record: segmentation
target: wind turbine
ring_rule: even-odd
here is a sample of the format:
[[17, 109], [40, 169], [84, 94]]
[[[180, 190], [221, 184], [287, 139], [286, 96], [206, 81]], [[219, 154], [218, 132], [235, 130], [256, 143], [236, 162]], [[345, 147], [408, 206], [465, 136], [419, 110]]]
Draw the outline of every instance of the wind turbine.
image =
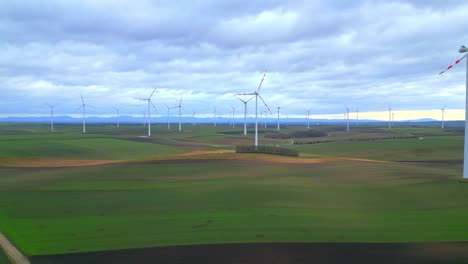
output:
[[235, 97], [239, 100], [244, 103], [244, 136], [248, 135], [247, 134], [247, 104], [250, 100], [254, 98], [255, 97], [251, 97], [251, 98], [247, 100], [243, 100], [237, 97]]
[[349, 131], [349, 108], [346, 104], [346, 115], [347, 127], [347, 131]]
[[[468, 56], [468, 54], [466, 54], [459, 59], [455, 61], [455, 64], [457, 64], [464, 59], [467, 61], [466, 66], [465, 83], [466, 81], [465, 96], [465, 126], [464, 143], [465, 141], [464, 148], [464, 159], [463, 172], [463, 176], [466, 180], [468, 177], [468, 59], [465, 58]], [[460, 53], [464, 53], [468, 52], [468, 48], [464, 46], [461, 46], [459, 50]], [[443, 74], [446, 71], [452, 68], [453, 66], [454, 65], [450, 65], [447, 69], [439, 73], [439, 75]]]
[[214, 118], [214, 124], [213, 122], [215, 128], [217, 124], [216, 123], [216, 108], [214, 105], [214, 112], [213, 110]]
[[152, 102], [151, 99], [153, 95], [156, 90], [156, 88], [154, 88], [152, 92], [148, 98], [134, 98], [137, 100], [147, 101], [148, 123], [148, 137], [152, 136], [151, 135], [151, 114], [150, 107], [151, 105], [156, 112], [157, 112], [156, 108]]
[[254, 95], [255, 97], [255, 146], [258, 146], [258, 97], [262, 101], [270, 113], [272, 113], [271, 112], [268, 106], [259, 93], [260, 90], [265, 77], [266, 73], [264, 73], [257, 90], [252, 93], [237, 94], [240, 95]]
[[170, 119], [169, 121], [170, 117], [170, 111], [171, 107], [170, 107], [165, 104], [164, 104], [167, 109], [167, 121], [166, 119], [167, 123], [167, 129], [170, 130]]
[[391, 119], [392, 115], [392, 109], [390, 104], [389, 106], [389, 110], [388, 108], [389, 114], [389, 121], [388, 128], [391, 129], [392, 127]]
[[444, 129], [444, 121], [445, 107], [446, 107], [445, 104], [443, 108], [441, 108], [442, 121], [441, 124], [441, 128]]
[[172, 108], [178, 108], [179, 116], [179, 131], [180, 133], [182, 129], [181, 128], [181, 113], [182, 105], [181, 107], [182, 97], [179, 102], [179, 105]]
[[50, 116], [51, 114], [50, 121], [50, 126], [51, 132], [54, 132], [54, 120], [53, 122], [54, 114], [54, 107], [58, 105], [57, 104], [53, 105], [51, 105], [48, 103], [45, 104], [50, 108]]
[[231, 105], [232, 111], [232, 126], [234, 129], [235, 125], [235, 111], [236, 107]]
[[147, 118], [146, 115], [146, 111], [142, 111], [143, 119], [143, 126], [146, 127], [146, 122]]
[[118, 129], [120, 124], [119, 123], [120, 113], [118, 108], [114, 106], [112, 107], [116, 110], [117, 114], [116, 120], [117, 122], [117, 127]]
[[195, 126], [195, 112], [193, 109], [192, 113], [193, 111], [192, 116], [192, 126]]
[[279, 132], [280, 128], [280, 110], [281, 108], [278, 104], [277, 107], [277, 129]]
[[306, 113], [307, 123], [307, 128], [310, 129], [310, 115], [311, 109], [306, 109], [307, 115]]
[[82, 132], [85, 133], [86, 133], [86, 106], [88, 106], [94, 108], [96, 108], [92, 106], [85, 103], [83, 98], [82, 95], [80, 95], [82, 103], [82, 105], [75, 111], [77, 111], [82, 108], [83, 110], [83, 128]]

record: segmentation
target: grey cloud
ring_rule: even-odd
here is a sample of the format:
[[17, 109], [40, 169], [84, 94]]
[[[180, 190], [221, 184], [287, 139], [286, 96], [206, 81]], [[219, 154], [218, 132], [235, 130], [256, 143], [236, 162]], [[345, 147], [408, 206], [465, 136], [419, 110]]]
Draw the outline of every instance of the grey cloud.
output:
[[[58, 101], [76, 101], [81, 91], [94, 103], [102, 105], [95, 112], [106, 113], [112, 104], [128, 105], [129, 111], [137, 112], [140, 103], [131, 98], [143, 96], [154, 87], [164, 88], [158, 98], [163, 102], [176, 102], [182, 95], [189, 108], [201, 113], [212, 113], [212, 103], [227, 104], [234, 102], [233, 93], [254, 91], [264, 70], [268, 72], [263, 93], [269, 104], [281, 103], [287, 105], [289, 113], [302, 113], [305, 107], [313, 107], [316, 112], [343, 112], [343, 104], [358, 105], [361, 110], [381, 110], [391, 103], [401, 108], [421, 109], [447, 103], [454, 107], [463, 107], [464, 101], [458, 96], [459, 88], [463, 83], [463, 67], [457, 67], [443, 76], [437, 76], [438, 72], [459, 57], [457, 47], [468, 39], [467, 26], [468, 4], [462, 1], [322, 1], [260, 1], [137, 1], [133, 2], [97, 1], [72, 2], [68, 1], [8, 1], [0, 4], [0, 44], [3, 54], [0, 58], [0, 88], [7, 99], [19, 103], [0, 107], [3, 112], [32, 112], [41, 110], [42, 103], [27, 109], [21, 105], [53, 98]], [[63, 106], [63, 111], [73, 111], [73, 107]]]

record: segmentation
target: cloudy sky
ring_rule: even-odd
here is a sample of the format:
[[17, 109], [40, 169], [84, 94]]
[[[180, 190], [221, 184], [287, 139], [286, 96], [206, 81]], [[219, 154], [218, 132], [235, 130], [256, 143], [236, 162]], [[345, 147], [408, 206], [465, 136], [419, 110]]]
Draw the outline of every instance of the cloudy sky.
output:
[[219, 113], [229, 113], [230, 104], [239, 105], [233, 95], [242, 92], [254, 92], [265, 70], [266, 76], [261, 95], [273, 109], [278, 103], [288, 115], [303, 115], [306, 108], [311, 108], [314, 115], [334, 115], [342, 117], [346, 104], [363, 112], [385, 111], [389, 104], [400, 113], [398, 118], [410, 113], [434, 113], [438, 116], [436, 109], [446, 105], [448, 118], [463, 118], [465, 87], [465, 62], [442, 75], [438, 73], [459, 58], [458, 48], [463, 44], [468, 45], [468, 1], [455, 1], [417, 0], [413, 1], [306, 1], [244, 0], [222, 1], [215, 0], [165, 1], [67, 1], [6, 0], [0, 2], [0, 115], [5, 116], [43, 114], [49, 113], [45, 103], [58, 104], [56, 111], [60, 114], [73, 114], [80, 105], [80, 94], [97, 109], [89, 109], [92, 115], [113, 114], [112, 106], [118, 106], [123, 114], [141, 114], [146, 105], [133, 97], [147, 97], [154, 88], [159, 88], [153, 98], [159, 112], [165, 113], [164, 103], [173, 106], [182, 96], [185, 113], [211, 114], [215, 104]]

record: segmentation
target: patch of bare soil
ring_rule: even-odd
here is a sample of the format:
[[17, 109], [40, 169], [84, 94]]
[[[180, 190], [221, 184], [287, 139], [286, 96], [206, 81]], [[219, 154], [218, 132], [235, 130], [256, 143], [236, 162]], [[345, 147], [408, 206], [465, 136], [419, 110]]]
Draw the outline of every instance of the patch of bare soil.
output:
[[[164, 247], [137, 249], [133, 249], [57, 255], [32, 256], [31, 261], [36, 264], [52, 264], [65, 263], [69, 264], [82, 263], [92, 264], [97, 263], [111, 263], [115, 264], [134, 263], [164, 263], [171, 264], [190, 263], [217, 264], [221, 263], [266, 264], [295, 264], [314, 263], [327, 264], [354, 263], [367, 264], [374, 263], [384, 264], [407, 263], [415, 264], [428, 263], [436, 264], [455, 263], [468, 263], [468, 243], [463, 243], [262, 243], [199, 245]], [[262, 237], [259, 233], [256, 237]]]
[[381, 163], [389, 163], [386, 161], [382, 161], [366, 159], [352, 158], [302, 158], [279, 156], [260, 154], [238, 154], [233, 150], [194, 150], [189, 152], [152, 158], [150, 159], [136, 161], [134, 160], [82, 160], [51, 158], [16, 158], [0, 159], [0, 165], [7, 167], [66, 167], [91, 166], [121, 163], [146, 163], [165, 163], [169, 162], [173, 163], [196, 162], [194, 161], [202, 162], [208, 160], [232, 160], [249, 161], [294, 164], [316, 164], [329, 162], [350, 161], [364, 162]]

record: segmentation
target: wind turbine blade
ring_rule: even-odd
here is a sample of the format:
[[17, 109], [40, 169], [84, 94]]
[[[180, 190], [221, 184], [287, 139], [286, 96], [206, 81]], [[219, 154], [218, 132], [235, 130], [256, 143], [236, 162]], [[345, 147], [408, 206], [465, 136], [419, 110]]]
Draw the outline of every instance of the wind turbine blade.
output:
[[259, 84], [258, 89], [257, 87], [257, 92], [259, 92], [263, 83], [266, 73], [264, 73], [260, 83]]
[[247, 102], [237, 97], [235, 98], [241, 101], [241, 102], [245, 103]]
[[271, 114], [272, 113], [270, 109], [266, 103], [260, 95], [259, 93], [258, 96], [264, 104], [270, 113]]
[[181, 106], [182, 100], [182, 96], [180, 99], [179, 106]]
[[81, 109], [84, 105], [82, 105], [76, 109], [75, 112], [76, 112]]
[[81, 99], [83, 104], [85, 104], [84, 100], [81, 94], [80, 95]]
[[234, 94], [237, 95], [255, 95], [255, 93], [242, 93], [240, 94]]
[[97, 108], [91, 105], [89, 105], [87, 104], [86, 106], [96, 109]]
[[155, 106], [150, 99], [150, 102], [152, 106], [156, 113], [158, 113], [158, 112]]
[[46, 103], [46, 105], [52, 108], [54, 106], [52, 106], [48, 103]]
[[151, 99], [156, 90], [156, 89], [155, 87], [148, 99]]
[[140, 100], [145, 100], [145, 101], [149, 99], [143, 98], [135, 98], [133, 99]]
[[255, 96], [252, 96], [251, 98], [246, 101], [246, 103], [253, 99]]

